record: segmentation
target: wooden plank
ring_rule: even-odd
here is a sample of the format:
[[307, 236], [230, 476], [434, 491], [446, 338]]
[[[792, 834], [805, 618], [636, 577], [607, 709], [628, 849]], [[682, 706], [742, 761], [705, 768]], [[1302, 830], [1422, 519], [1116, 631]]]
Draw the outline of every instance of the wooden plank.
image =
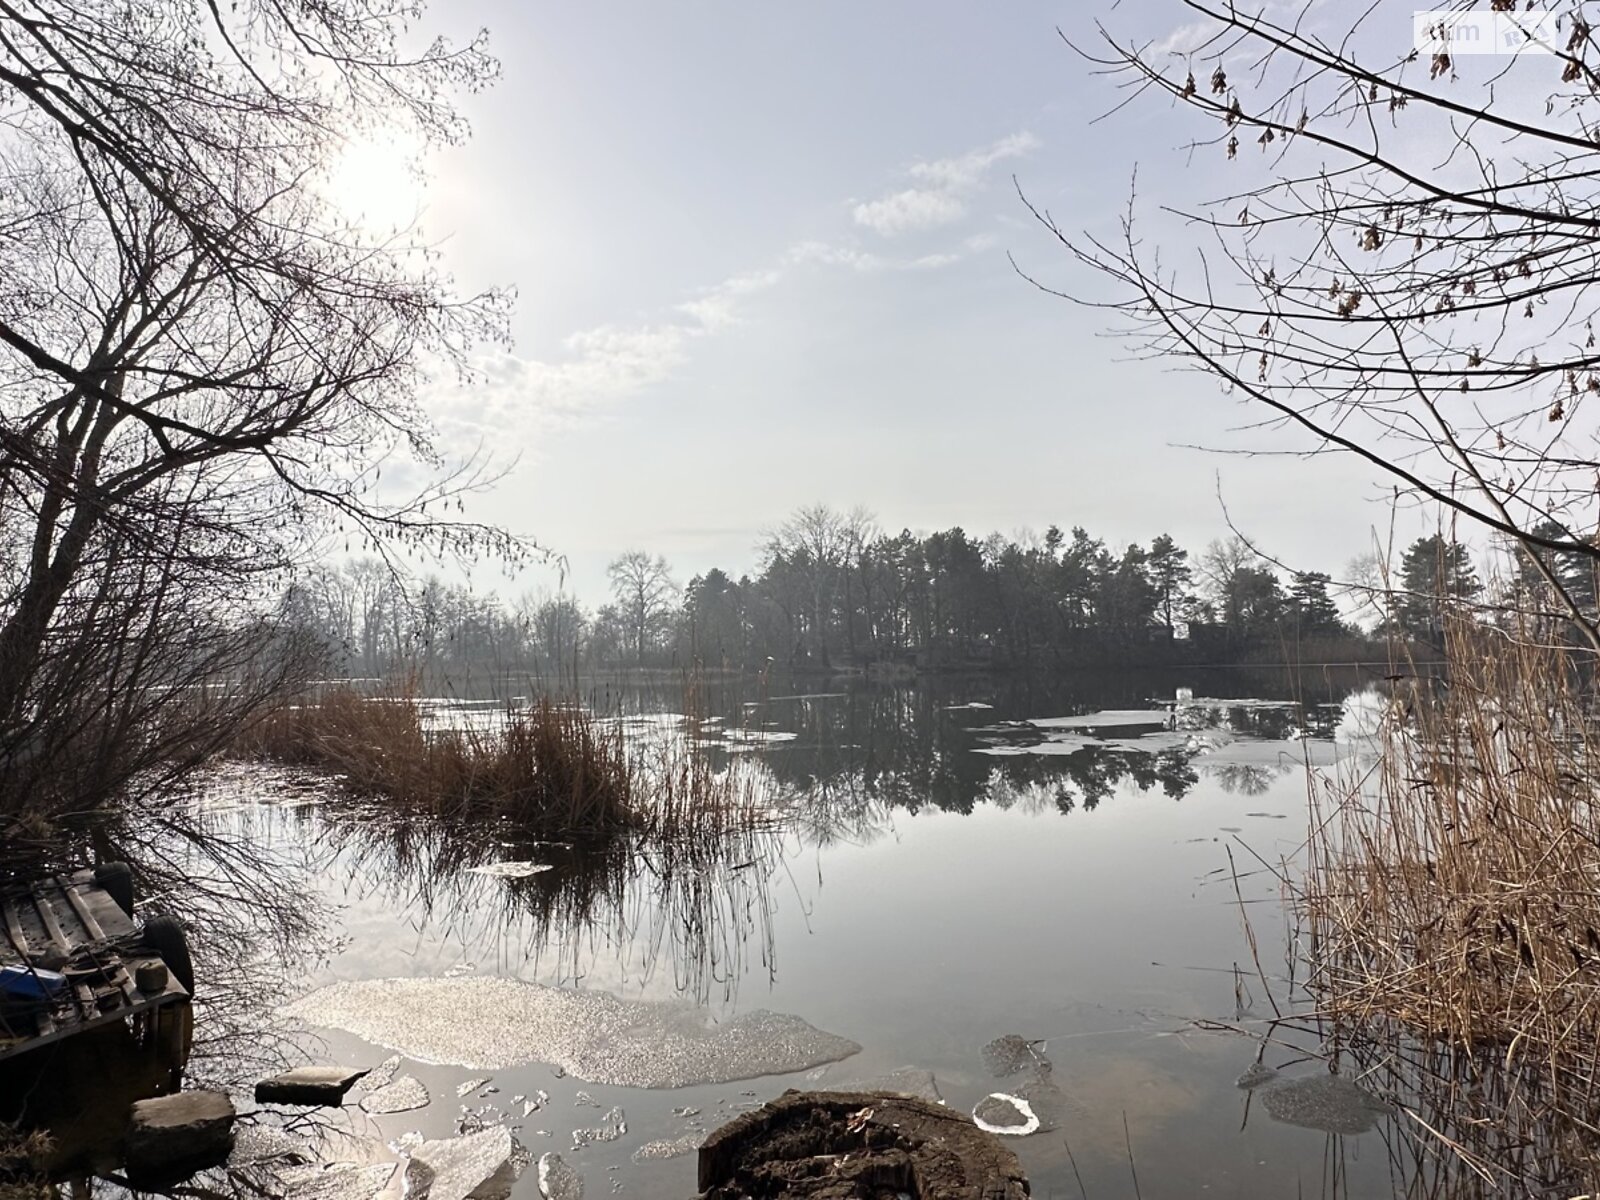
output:
[[68, 883], [63, 886], [62, 891], [84, 928], [90, 941], [98, 943], [105, 940], [107, 935], [100, 923], [84, 900], [77, 885]]
[[111, 973], [111, 982], [121, 993], [125, 1004], [129, 1006], [136, 1005], [140, 999], [140, 994], [124, 964], [119, 960]]
[[80, 913], [87, 912], [100, 930], [100, 934], [108, 941], [134, 937], [138, 930], [132, 918], [105, 892], [90, 882], [75, 885], [69, 889], [69, 897], [73, 899], [75, 908], [81, 904]]
[[28, 940], [23, 932], [14, 902], [7, 900], [0, 903], [0, 915], [2, 915], [9, 940], [9, 948], [13, 953], [21, 955], [25, 960], [31, 956], [31, 950]]
[[47, 893], [42, 887], [30, 897], [50, 938], [55, 945], [64, 961], [71, 958], [77, 948], [74, 944], [58, 917]]

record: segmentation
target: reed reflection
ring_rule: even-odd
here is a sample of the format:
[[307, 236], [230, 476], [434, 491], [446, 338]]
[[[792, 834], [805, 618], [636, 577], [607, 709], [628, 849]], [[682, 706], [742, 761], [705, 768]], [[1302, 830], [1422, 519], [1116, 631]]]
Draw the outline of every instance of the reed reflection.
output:
[[776, 975], [771, 885], [784, 860], [785, 831], [777, 822], [702, 832], [691, 838], [629, 834], [586, 845], [521, 838], [506, 827], [416, 814], [400, 818], [380, 807], [354, 807], [327, 814], [321, 836], [357, 889], [431, 925], [432, 936], [459, 945], [475, 960], [569, 984], [592, 974], [603, 960], [638, 985], [661, 982], [675, 993], [702, 1002], [733, 999], [742, 979], [757, 970]]

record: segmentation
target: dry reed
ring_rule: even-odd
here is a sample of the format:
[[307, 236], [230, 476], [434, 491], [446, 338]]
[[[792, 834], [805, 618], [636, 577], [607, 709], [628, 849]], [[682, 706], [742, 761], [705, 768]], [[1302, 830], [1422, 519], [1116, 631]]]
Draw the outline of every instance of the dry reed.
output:
[[629, 830], [668, 836], [760, 822], [764, 814], [758, 777], [741, 763], [715, 765], [685, 731], [656, 731], [544, 697], [484, 727], [429, 729], [421, 703], [411, 691], [380, 697], [339, 686], [312, 700], [272, 712], [240, 740], [235, 750], [286, 763], [314, 767], [339, 775], [349, 790], [448, 818], [507, 820], [520, 831], [583, 839]]
[[[1570, 650], [1460, 619], [1446, 629], [1446, 676], [1401, 682], [1382, 722], [1375, 761], [1314, 785], [1306, 873], [1296, 890], [1312, 997], [1346, 1044], [1355, 1036], [1387, 1047], [1386, 1061], [1428, 1062], [1427, 1110], [1449, 1112], [1474, 1145], [1439, 1135], [1493, 1188], [1527, 1176], [1593, 1178], [1600, 1168], [1600, 834], [1600, 730], [1595, 729], [1587, 685]], [[1418, 1125], [1432, 1131], [1419, 1111], [1410, 1110]]]

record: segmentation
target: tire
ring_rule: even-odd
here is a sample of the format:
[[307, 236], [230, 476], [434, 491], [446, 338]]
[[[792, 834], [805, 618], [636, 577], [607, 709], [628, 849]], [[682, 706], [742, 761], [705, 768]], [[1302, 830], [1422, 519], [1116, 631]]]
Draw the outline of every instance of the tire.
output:
[[134, 912], [134, 893], [132, 873], [127, 863], [113, 862], [94, 868], [94, 883], [107, 893], [130, 918]]
[[159, 915], [148, 918], [143, 925], [142, 938], [144, 945], [158, 954], [166, 965], [173, 978], [193, 996], [194, 990], [194, 973], [186, 935], [182, 927], [175, 918], [167, 915]]

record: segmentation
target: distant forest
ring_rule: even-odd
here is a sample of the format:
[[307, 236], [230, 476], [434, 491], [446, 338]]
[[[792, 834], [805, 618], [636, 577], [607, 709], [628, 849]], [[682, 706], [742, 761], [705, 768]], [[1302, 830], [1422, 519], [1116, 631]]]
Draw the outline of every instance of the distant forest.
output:
[[1444, 604], [1478, 599], [1484, 590], [1466, 548], [1436, 535], [1411, 545], [1371, 633], [1342, 617], [1328, 573], [1276, 571], [1239, 539], [1217, 540], [1195, 555], [1166, 535], [1115, 550], [1083, 529], [976, 540], [959, 527], [926, 535], [881, 533], [863, 511], [842, 513], [820, 506], [800, 510], [761, 544], [759, 573], [737, 577], [714, 568], [681, 584], [664, 558], [637, 549], [620, 555], [610, 566], [611, 601], [591, 611], [569, 595], [526, 595], [513, 601], [432, 578], [412, 584], [373, 558], [317, 570], [287, 598], [293, 622], [322, 640], [335, 671], [367, 677], [420, 668], [427, 675], [457, 675], [483, 669], [554, 676], [631, 667], [760, 668], [881, 671], [1053, 669], [1078, 665], [1370, 660], [1383, 655], [1385, 638], [1394, 633], [1425, 640], [1436, 631]]

